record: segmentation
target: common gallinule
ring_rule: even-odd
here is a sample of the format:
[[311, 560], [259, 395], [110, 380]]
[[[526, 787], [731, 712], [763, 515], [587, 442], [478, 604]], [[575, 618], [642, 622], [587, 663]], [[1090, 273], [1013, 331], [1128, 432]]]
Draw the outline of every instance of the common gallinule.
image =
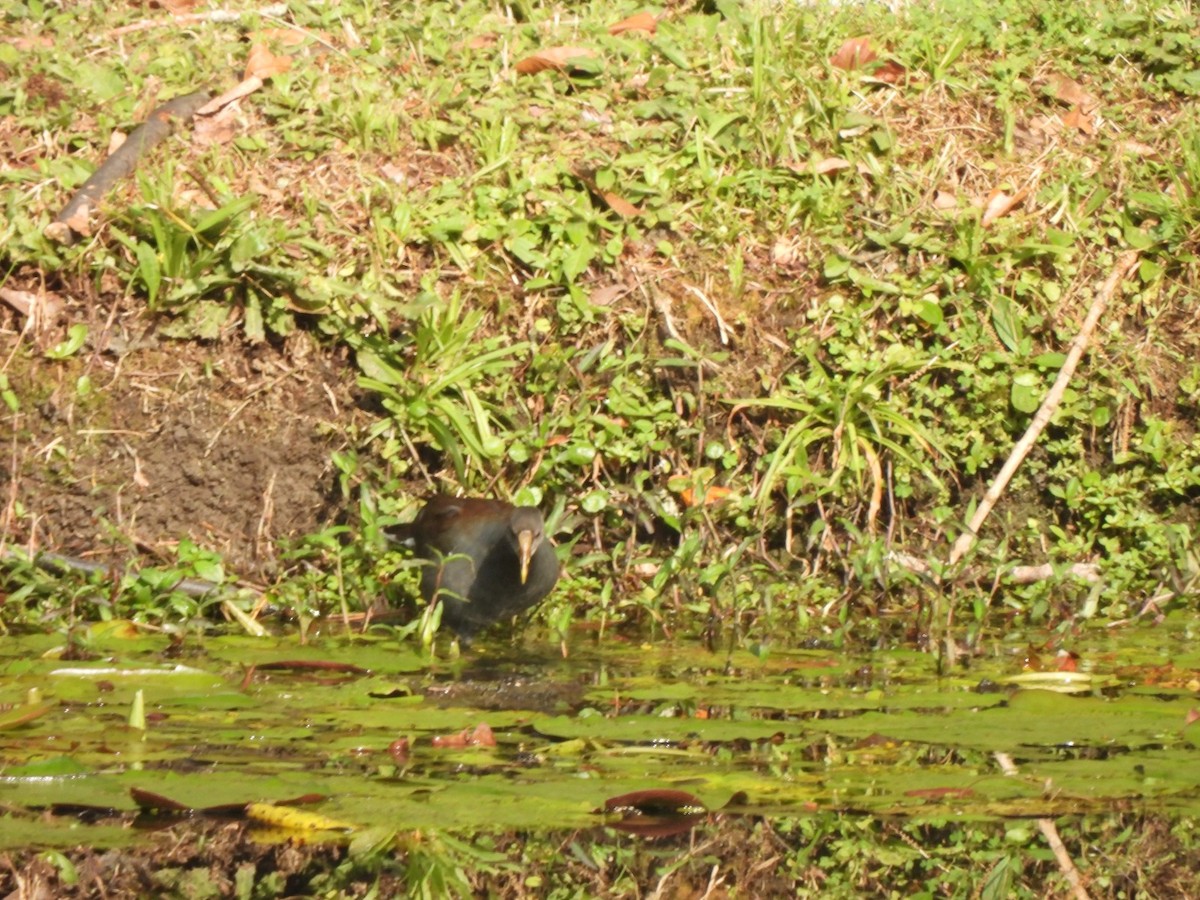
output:
[[394, 529], [395, 537], [414, 541], [417, 556], [427, 561], [422, 573], [420, 591], [428, 603], [439, 597], [443, 607], [442, 621], [461, 637], [468, 638], [498, 621], [513, 617], [535, 605], [551, 591], [559, 577], [559, 565], [552, 543], [545, 537], [543, 517], [537, 507], [515, 506], [505, 501], [435, 495], [428, 500], [413, 522]]

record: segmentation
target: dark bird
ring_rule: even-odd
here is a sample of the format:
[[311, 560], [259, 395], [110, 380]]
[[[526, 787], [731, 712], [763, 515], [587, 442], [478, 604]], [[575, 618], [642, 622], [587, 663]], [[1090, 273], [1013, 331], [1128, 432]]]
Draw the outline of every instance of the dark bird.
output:
[[417, 556], [426, 561], [420, 581], [420, 591], [429, 604], [438, 598], [443, 605], [442, 622], [467, 639], [498, 621], [511, 618], [536, 605], [552, 590], [559, 576], [559, 565], [552, 543], [545, 537], [543, 517], [537, 507], [518, 507], [505, 501], [435, 495], [428, 500], [412, 523], [396, 527], [393, 536], [414, 542]]

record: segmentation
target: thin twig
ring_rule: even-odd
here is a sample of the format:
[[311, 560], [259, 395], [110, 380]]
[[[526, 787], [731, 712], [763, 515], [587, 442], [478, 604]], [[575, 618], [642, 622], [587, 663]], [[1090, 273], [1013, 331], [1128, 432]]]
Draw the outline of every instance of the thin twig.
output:
[[1054, 383], [1023, 436], [1018, 442], [984, 497], [967, 527], [954, 544], [948, 562], [949, 567], [955, 566], [972, 548], [982, 525], [1000, 498], [1012, 477], [1048, 423], [1061, 401], [1070, 380], [1108, 303], [1116, 292], [1122, 279], [1139, 261], [1138, 251], [1130, 250], [1121, 256], [1093, 301], [1084, 322], [1069, 349], [1067, 356]]
[[[1068, 882], [1075, 900], [1090, 900], [1081, 875], [1063, 843], [1053, 820], [1048, 818], [1037, 819], [1038, 826], [1051, 849], [1061, 872]], [[993, 755], [1004, 774], [1014, 778], [1020, 774], [1008, 753], [996, 752]]]
[[285, 15], [288, 11], [287, 4], [273, 4], [257, 10], [213, 10], [201, 13], [177, 14], [155, 19], [147, 19], [111, 30], [108, 36], [118, 37], [145, 30], [162, 27], [196, 24], [205, 22], [222, 23], [236, 22], [251, 14], [269, 18]]

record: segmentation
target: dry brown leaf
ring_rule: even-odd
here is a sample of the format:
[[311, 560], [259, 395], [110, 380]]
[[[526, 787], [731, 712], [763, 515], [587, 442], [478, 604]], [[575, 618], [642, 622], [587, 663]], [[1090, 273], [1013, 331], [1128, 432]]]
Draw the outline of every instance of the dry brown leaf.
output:
[[31, 292], [0, 287], [0, 299], [8, 304], [21, 315], [29, 317], [38, 306], [38, 297]]
[[1096, 134], [1096, 127], [1092, 115], [1084, 112], [1081, 106], [1077, 105], [1071, 108], [1062, 120], [1064, 126], [1069, 129], [1075, 129], [1089, 136]]
[[87, 237], [91, 235], [91, 231], [89, 222], [90, 214], [90, 207], [87, 203], [83, 203], [74, 215], [62, 222], [74, 232], [83, 237]]
[[18, 51], [22, 53], [37, 49], [48, 49], [53, 48], [57, 45], [53, 38], [45, 35], [26, 36], [16, 38], [11, 41], [12, 46]]
[[600, 196], [609, 207], [620, 216], [626, 218], [630, 218], [642, 215], [642, 210], [631, 202], [612, 192], [606, 191], [600, 191]]
[[1062, 74], [1056, 73], [1050, 76], [1047, 83], [1048, 90], [1055, 99], [1068, 106], [1078, 106], [1090, 113], [1101, 105], [1099, 99], [1087, 91], [1076, 81]]
[[632, 31], [643, 31], [653, 35], [656, 31], [658, 19], [655, 15], [644, 10], [609, 27], [609, 32], [612, 36]]
[[496, 45], [499, 39], [499, 35], [493, 32], [489, 32], [482, 34], [476, 35], [467, 40], [465, 46], [469, 49], [474, 50], [487, 49]]
[[571, 60], [587, 57], [595, 57], [595, 52], [588, 48], [573, 46], [560, 46], [541, 50], [517, 62], [515, 66], [517, 72], [524, 74], [534, 74], [548, 69], [561, 70], [568, 68]]
[[243, 80], [258, 78], [264, 80], [287, 71], [291, 65], [291, 61], [288, 57], [275, 55], [262, 43], [251, 46]]
[[893, 60], [886, 60], [873, 70], [871, 74], [872, 79], [889, 84], [896, 84], [905, 79], [907, 75], [907, 71], [904, 66]]
[[380, 166], [380, 172], [389, 180], [397, 184], [404, 184], [407, 180], [407, 172], [404, 167], [391, 163], [386, 163]]
[[710, 485], [701, 489], [698, 496], [695, 490], [691, 487], [684, 488], [680, 495], [685, 505], [691, 509], [701, 505], [706, 506], [714, 505], [724, 500], [732, 494], [732, 490], [726, 486]]
[[981, 220], [981, 227], [987, 227], [999, 218], [1004, 216], [1024, 200], [1028, 193], [1028, 188], [1024, 188], [1011, 196], [998, 189], [994, 190], [990, 193], [984, 208]]
[[627, 293], [629, 289], [623, 284], [618, 283], [594, 289], [589, 296], [589, 300], [592, 305], [599, 306], [608, 306]]
[[958, 204], [956, 195], [950, 192], [938, 189], [936, 192], [932, 201], [933, 207], [938, 210], [952, 210], [956, 208]]
[[193, 131], [193, 138], [198, 145], [205, 146], [214, 146], [229, 143], [238, 133], [237, 115], [236, 108], [232, 106], [226, 106], [213, 115], [209, 116], [198, 116], [195, 120]]
[[830, 157], [812, 162], [811, 169], [814, 174], [822, 175], [850, 168], [852, 167], [852, 163], [845, 159], [834, 157]]
[[224, 93], [208, 102], [195, 113], [197, 117], [210, 116], [238, 100], [260, 89], [263, 85], [263, 79], [256, 77], [249, 77]]
[[309, 32], [296, 28], [268, 28], [256, 32], [251, 39], [256, 43], [272, 41], [282, 47], [295, 47], [303, 45], [311, 39], [321, 40], [327, 44], [332, 44], [332, 37], [327, 31]]
[[1129, 140], [1120, 142], [1119, 146], [1126, 153], [1144, 158], [1154, 156], [1157, 152], [1152, 146], [1136, 141]]
[[125, 142], [127, 138], [127, 134], [119, 129], [114, 129], [110, 136], [108, 147], [108, 155], [110, 156], [118, 150]]
[[870, 37], [862, 36], [846, 40], [836, 53], [831, 58], [831, 63], [834, 67], [849, 71], [860, 68], [876, 59], [876, 54], [870, 45]]
[[782, 267], [792, 267], [801, 261], [803, 257], [798, 239], [781, 236], [775, 240], [771, 250], [771, 260], [774, 265]]

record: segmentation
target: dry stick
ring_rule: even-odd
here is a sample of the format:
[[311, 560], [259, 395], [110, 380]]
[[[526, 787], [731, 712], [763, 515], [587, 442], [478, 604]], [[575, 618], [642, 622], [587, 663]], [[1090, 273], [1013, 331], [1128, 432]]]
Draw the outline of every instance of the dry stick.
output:
[[207, 22], [221, 23], [236, 22], [249, 15], [255, 15], [271, 18], [286, 15], [288, 8], [286, 4], [274, 4], [255, 10], [230, 11], [226, 10], [214, 10], [202, 13], [178, 14], [158, 19], [144, 20], [109, 31], [109, 37], [117, 37], [145, 30], [159, 27], [176, 26]]
[[[1072, 895], [1078, 900], [1091, 900], [1083, 883], [1083, 879], [1063, 843], [1053, 820], [1048, 818], [1037, 819], [1039, 828], [1051, 849], [1062, 873], [1069, 883]], [[1018, 770], [1009, 754], [996, 751], [993, 755], [1005, 775], [1014, 778], [1019, 774]]]
[[54, 225], [59, 227], [62, 243], [72, 243], [77, 235], [86, 232], [86, 222], [75, 221], [78, 215], [86, 218], [88, 213], [111, 187], [134, 171], [140, 158], [152, 147], [167, 137], [177, 122], [191, 119], [198, 108], [208, 101], [210, 95], [205, 91], [199, 91], [167, 101], [155, 109], [144, 123], [136, 128], [119, 148], [110, 155], [85, 183], [56, 218]]
[[1119, 286], [1122, 279], [1139, 261], [1139, 252], [1131, 250], [1119, 257], [1114, 268], [1097, 294], [1079, 331], [1072, 343], [1060, 372], [1029, 426], [985, 495], [965, 531], [954, 543], [948, 562], [949, 567], [955, 566], [973, 547], [981, 527], [1018, 468], [1052, 417], [1107, 305]]

